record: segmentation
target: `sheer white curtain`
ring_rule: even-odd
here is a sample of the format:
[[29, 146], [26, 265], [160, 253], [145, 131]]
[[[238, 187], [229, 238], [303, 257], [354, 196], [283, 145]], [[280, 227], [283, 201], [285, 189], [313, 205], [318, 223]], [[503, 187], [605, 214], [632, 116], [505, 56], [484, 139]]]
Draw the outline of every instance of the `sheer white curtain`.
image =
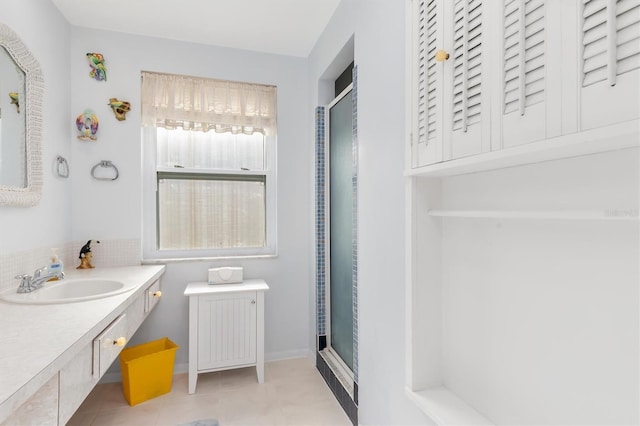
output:
[[250, 134], [256, 131], [270, 136], [276, 133], [276, 86], [167, 74], [142, 72], [142, 126], [153, 126], [171, 128], [181, 127], [187, 130], [193, 130], [240, 133]]
[[142, 91], [142, 121], [144, 134], [154, 134], [158, 191], [156, 216], [158, 233], [155, 247], [160, 250], [189, 250], [258, 248], [267, 246], [266, 216], [267, 176], [266, 158], [267, 140], [275, 142], [276, 128], [276, 87], [255, 84], [173, 75], [143, 72]]

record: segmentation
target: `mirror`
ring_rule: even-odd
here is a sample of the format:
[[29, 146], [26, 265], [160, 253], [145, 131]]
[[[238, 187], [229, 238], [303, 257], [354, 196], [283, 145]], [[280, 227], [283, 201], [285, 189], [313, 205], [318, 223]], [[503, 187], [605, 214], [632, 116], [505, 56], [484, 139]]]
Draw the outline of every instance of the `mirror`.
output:
[[8, 26], [0, 23], [0, 205], [23, 206], [34, 206], [40, 201], [42, 186], [42, 159], [41, 147], [42, 125], [42, 103], [44, 84], [39, 64], [19, 38]]

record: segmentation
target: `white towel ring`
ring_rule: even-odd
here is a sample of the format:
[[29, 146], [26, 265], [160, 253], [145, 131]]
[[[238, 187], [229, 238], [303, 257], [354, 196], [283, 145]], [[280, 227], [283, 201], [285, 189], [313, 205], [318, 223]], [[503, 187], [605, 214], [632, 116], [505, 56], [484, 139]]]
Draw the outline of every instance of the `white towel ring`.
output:
[[[91, 170], [91, 174], [94, 179], [99, 180], [108, 180], [110, 181], [117, 180], [119, 176], [119, 172], [117, 168], [111, 161], [107, 160], [103, 160], [93, 166]], [[96, 176], [95, 172], [98, 167], [107, 168], [111, 168], [115, 171], [115, 175], [113, 178]]]

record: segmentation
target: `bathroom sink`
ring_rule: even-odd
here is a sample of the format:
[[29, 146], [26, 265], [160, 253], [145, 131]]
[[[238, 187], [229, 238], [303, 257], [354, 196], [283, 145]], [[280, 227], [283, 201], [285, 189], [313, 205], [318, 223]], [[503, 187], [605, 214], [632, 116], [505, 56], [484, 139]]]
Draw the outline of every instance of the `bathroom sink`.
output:
[[9, 291], [0, 295], [0, 299], [8, 302], [22, 304], [52, 304], [77, 302], [102, 298], [113, 296], [131, 290], [131, 286], [119, 281], [106, 279], [97, 279], [65, 279], [57, 281], [51, 281], [44, 284], [41, 288], [29, 293], [17, 293], [14, 291]]

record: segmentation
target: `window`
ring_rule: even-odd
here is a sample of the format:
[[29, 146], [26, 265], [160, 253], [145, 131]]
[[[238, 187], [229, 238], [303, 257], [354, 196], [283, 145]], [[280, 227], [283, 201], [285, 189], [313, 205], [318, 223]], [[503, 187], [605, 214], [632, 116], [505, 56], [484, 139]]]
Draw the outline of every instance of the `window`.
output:
[[144, 220], [144, 257], [150, 259], [267, 255], [275, 253], [275, 112], [276, 88], [271, 86], [144, 72], [142, 85], [143, 127], [142, 131], [145, 163]]

